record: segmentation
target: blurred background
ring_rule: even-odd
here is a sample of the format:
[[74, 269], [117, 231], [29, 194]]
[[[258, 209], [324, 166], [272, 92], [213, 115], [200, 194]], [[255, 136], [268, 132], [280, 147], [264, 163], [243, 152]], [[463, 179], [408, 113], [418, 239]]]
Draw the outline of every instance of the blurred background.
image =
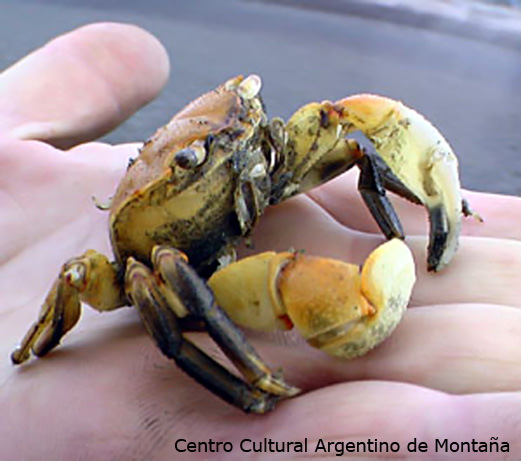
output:
[[465, 0], [222, 0], [146, 0], [0, 0], [0, 70], [53, 37], [78, 26], [95, 21], [119, 21], [138, 24], [156, 35], [168, 50], [172, 63], [171, 80], [160, 97], [104, 139], [113, 143], [141, 140], [146, 138], [190, 100], [236, 74], [259, 73], [264, 83], [263, 93], [269, 114], [286, 118], [301, 105], [314, 100], [338, 99], [353, 93], [368, 92], [387, 95], [415, 108], [436, 124], [452, 145], [460, 160], [463, 185], [468, 188], [521, 195], [521, 0], [476, 2]]

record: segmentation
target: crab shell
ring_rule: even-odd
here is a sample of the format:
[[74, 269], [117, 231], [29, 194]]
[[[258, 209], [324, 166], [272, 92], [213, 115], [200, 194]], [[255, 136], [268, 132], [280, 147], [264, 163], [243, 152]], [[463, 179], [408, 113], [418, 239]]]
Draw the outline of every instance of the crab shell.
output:
[[[167, 244], [185, 253], [193, 267], [203, 272], [232, 247], [240, 236], [248, 233], [240, 221], [241, 217], [255, 209], [257, 214], [261, 214], [266, 205], [270, 187], [269, 178], [265, 173], [270, 163], [262, 149], [265, 144], [267, 118], [258, 95], [260, 80], [255, 75], [246, 80], [240, 76], [228, 81], [214, 90], [196, 99], [174, 116], [168, 124], [157, 131], [144, 145], [138, 158], [130, 165], [113, 198], [110, 213], [111, 240], [117, 260], [122, 263], [129, 255], [144, 262], [148, 261], [154, 245]], [[185, 165], [175, 154], [189, 147], [197, 157], [192, 167]], [[247, 187], [251, 182], [264, 193], [253, 203]], [[257, 215], [242, 218], [256, 222]], [[247, 185], [241, 190], [241, 178]]]

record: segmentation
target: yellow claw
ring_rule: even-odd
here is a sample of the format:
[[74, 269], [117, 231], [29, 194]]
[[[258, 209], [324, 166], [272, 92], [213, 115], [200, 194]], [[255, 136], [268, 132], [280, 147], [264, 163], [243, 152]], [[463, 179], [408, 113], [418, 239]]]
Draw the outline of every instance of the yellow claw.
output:
[[213, 275], [209, 281], [217, 302], [228, 314], [234, 322], [246, 327], [262, 330], [295, 328], [310, 344], [332, 355], [350, 358], [364, 354], [385, 339], [399, 323], [406, 309], [415, 280], [414, 262], [409, 249], [401, 240], [395, 239], [382, 245], [372, 252], [360, 271], [359, 266], [332, 259], [307, 256], [296, 253], [280, 253], [268, 252], [245, 259], [230, 265]]
[[[388, 237], [402, 237], [402, 231], [398, 217], [384, 196], [384, 188], [416, 203], [424, 205], [429, 212], [430, 232], [428, 255], [428, 270], [438, 271], [447, 265], [457, 249], [462, 213], [468, 215], [470, 211], [463, 209], [458, 170], [458, 161], [449, 144], [435, 127], [419, 113], [397, 101], [381, 96], [364, 94], [349, 97], [335, 102], [308, 103], [293, 114], [286, 125], [287, 140], [283, 156], [292, 175], [275, 200], [280, 200], [308, 190], [321, 184], [356, 165], [361, 169], [359, 188], [364, 200], [384, 233]], [[350, 138], [350, 134], [359, 130], [372, 144], [361, 147], [358, 142]]]
[[288, 323], [286, 311], [280, 300], [277, 283], [282, 268], [294, 257], [293, 253], [287, 252], [278, 253], [272, 252], [267, 252], [243, 259], [228, 265], [212, 275], [208, 282], [218, 304], [224, 309], [234, 322], [240, 325], [262, 331], [269, 331], [275, 329], [291, 329], [292, 324]]

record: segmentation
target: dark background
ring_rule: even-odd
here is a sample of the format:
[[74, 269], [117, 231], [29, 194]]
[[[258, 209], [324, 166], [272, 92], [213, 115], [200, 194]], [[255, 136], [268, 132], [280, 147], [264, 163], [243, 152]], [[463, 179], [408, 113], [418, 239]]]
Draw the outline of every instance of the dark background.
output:
[[398, 99], [415, 108], [436, 124], [452, 145], [460, 159], [462, 182], [468, 188], [521, 195], [521, 13], [510, 9], [429, 1], [415, 2], [404, 0], [388, 7], [383, 1], [339, 0], [180, 0], [176, 1], [152, 0], [40, 0], [14, 1], [0, 0], [0, 70], [54, 36], [83, 24], [96, 21], [120, 21], [138, 24], [155, 34], [166, 46], [172, 61], [172, 79], [159, 98], [106, 138], [110, 143], [143, 140], [189, 100], [236, 74], [259, 73], [264, 81], [264, 98], [270, 114], [287, 117], [302, 104], [315, 100], [337, 99], [353, 93], [368, 92], [383, 94]]

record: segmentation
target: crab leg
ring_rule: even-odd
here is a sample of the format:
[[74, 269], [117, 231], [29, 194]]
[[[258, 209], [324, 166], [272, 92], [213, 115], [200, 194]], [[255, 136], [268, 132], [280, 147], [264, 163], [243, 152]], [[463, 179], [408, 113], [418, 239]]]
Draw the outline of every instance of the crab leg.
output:
[[[287, 384], [281, 379], [272, 373], [252, 347], [246, 340], [241, 332], [213, 300], [213, 295], [203, 280], [188, 263], [184, 254], [172, 248], [161, 246], [155, 246], [152, 252], [152, 260], [155, 272], [159, 277], [161, 281], [158, 288], [166, 302], [163, 307], [170, 309], [180, 318], [190, 316], [203, 321], [209, 334], [238, 369], [248, 382], [266, 392], [276, 395], [288, 397], [298, 394], [299, 390]], [[142, 267], [133, 258], [129, 258], [126, 279], [127, 292], [132, 286], [133, 267]], [[165, 330], [163, 334], [169, 334]]]
[[[147, 330], [164, 354], [175, 361], [178, 366], [191, 377], [222, 399], [246, 412], [264, 413], [271, 410], [278, 398], [262, 391], [244, 382], [230, 372], [199, 349], [187, 339], [183, 337], [176, 310], [180, 307], [179, 303], [170, 304], [164, 296], [165, 292], [164, 287], [160, 287], [157, 282], [157, 277], [144, 265], [131, 258], [128, 263], [126, 277], [126, 286], [127, 294], [136, 307]], [[176, 296], [172, 293], [167, 294], [170, 301]]]
[[29, 359], [31, 352], [38, 357], [44, 356], [51, 350], [58, 345], [62, 337], [75, 326], [80, 317], [82, 300], [95, 309], [101, 312], [115, 309], [126, 305], [126, 298], [117, 281], [116, 270], [106, 257], [92, 250], [88, 250], [85, 254], [80, 257], [72, 259], [63, 265], [57, 279], [54, 283], [43, 304], [38, 319], [30, 328], [21, 342], [20, 346], [12, 353], [11, 357], [13, 364], [20, 364]]
[[272, 374], [252, 347], [246, 340], [242, 333], [214, 301], [212, 293], [204, 281], [188, 263], [186, 257], [180, 252], [169, 247], [155, 246], [152, 252], [152, 260], [155, 270], [161, 277], [164, 283], [163, 293], [179, 314], [191, 315], [204, 321], [209, 334], [238, 369], [248, 382], [261, 389], [272, 394], [288, 397], [296, 395], [299, 390], [287, 384], [280, 378]]

